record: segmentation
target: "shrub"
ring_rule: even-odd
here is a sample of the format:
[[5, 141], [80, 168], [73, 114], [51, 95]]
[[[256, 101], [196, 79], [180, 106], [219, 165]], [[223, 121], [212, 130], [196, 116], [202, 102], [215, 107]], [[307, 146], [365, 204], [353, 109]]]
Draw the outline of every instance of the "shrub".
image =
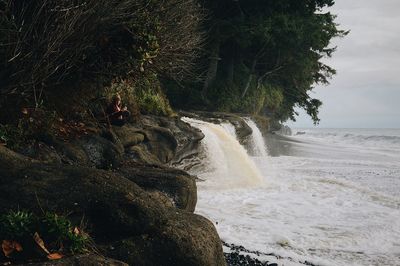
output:
[[52, 213], [46, 213], [40, 222], [41, 231], [43, 235], [50, 242], [61, 244], [61, 243], [69, 248], [70, 253], [82, 253], [88, 251], [88, 245], [90, 241], [88, 235], [80, 231], [77, 227], [73, 227], [72, 223], [65, 217]]
[[26, 256], [35, 256], [33, 250], [40, 250], [48, 255], [55, 252], [61, 252], [62, 255], [88, 252], [93, 249], [93, 243], [88, 235], [79, 227], [74, 227], [70, 221], [65, 216], [61, 216], [54, 213], [47, 213], [41, 216], [37, 216], [29, 212], [23, 211], [11, 211], [0, 216], [0, 241], [8, 241], [12, 243], [17, 243], [22, 246], [20, 252], [25, 253]]
[[11, 240], [21, 239], [25, 238], [31, 234], [33, 235], [32, 231], [33, 231], [37, 222], [36, 219], [32, 213], [20, 211], [10, 211], [10, 212], [0, 217], [0, 239], [2, 240], [6, 239]]
[[141, 96], [139, 100], [140, 108], [144, 113], [167, 116], [172, 114], [173, 113], [171, 108], [170, 108], [166, 98], [162, 95], [159, 93], [155, 93], [150, 90], [145, 91], [141, 92]]
[[56, 121], [56, 113], [42, 109], [26, 109], [26, 108], [22, 110], [20, 118], [12, 124], [5, 124], [7, 125], [0, 124], [0, 141], [2, 142], [10, 148], [14, 150], [17, 150], [29, 141], [32, 140], [39, 139], [42, 137], [53, 133], [53, 127]]
[[[67, 109], [79, 104], [85, 106], [85, 101], [64, 101], [71, 98], [84, 99], [88, 95], [93, 96], [93, 90], [101, 90], [115, 78], [124, 78], [128, 76], [135, 80], [148, 72], [167, 76], [173, 79], [182, 79], [186, 74], [190, 74], [201, 40], [199, 26], [202, 14], [195, 0], [148, 1], [144, 0], [22, 0], [0, 0], [0, 105], [4, 110], [18, 105], [17, 111], [21, 106], [39, 107], [43, 101], [50, 106], [52, 102], [58, 100], [54, 106], [58, 108], [62, 105]], [[7, 119], [2, 111], [0, 119]], [[15, 111], [10, 111], [8, 115], [13, 115]]]
[[169, 116], [173, 115], [174, 113], [170, 105], [168, 100], [161, 89], [161, 85], [156, 74], [149, 74], [142, 78], [135, 81], [129, 80], [115, 80], [110, 87], [105, 90], [104, 96], [107, 100], [107, 102], [111, 102], [113, 96], [118, 93], [121, 96], [123, 104], [127, 106], [129, 111], [135, 116], [139, 115], [139, 113]]

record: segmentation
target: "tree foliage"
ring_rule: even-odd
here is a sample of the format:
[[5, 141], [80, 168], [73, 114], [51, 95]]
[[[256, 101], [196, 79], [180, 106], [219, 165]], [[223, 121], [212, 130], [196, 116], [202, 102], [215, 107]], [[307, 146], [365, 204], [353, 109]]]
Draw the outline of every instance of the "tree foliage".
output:
[[[345, 36], [347, 32], [340, 30], [335, 22], [335, 16], [324, 10], [335, 3], [331, 0], [306, 0], [302, 1], [294, 0], [269, 1], [263, 0], [239, 0], [235, 1], [225, 0], [216, 1], [204, 0], [203, 5], [209, 12], [209, 18], [205, 24], [208, 29], [208, 48], [204, 58], [205, 83], [197, 88], [211, 105], [219, 107], [220, 97], [226, 97], [221, 109], [232, 111], [244, 111], [251, 112], [258, 110], [273, 116], [278, 120], [295, 119], [295, 106], [301, 107], [306, 110], [316, 124], [319, 120], [318, 112], [321, 102], [309, 96], [310, 92], [315, 84], [328, 84], [329, 80], [336, 71], [321, 61], [325, 57], [331, 57], [336, 48], [329, 46], [332, 38]], [[243, 108], [247, 102], [253, 102], [253, 107]], [[261, 103], [265, 103], [263, 108], [253, 108]], [[275, 97], [277, 103], [272, 105], [271, 98]], [[270, 88], [274, 88], [272, 97]]]
[[158, 74], [178, 81], [191, 72], [193, 61], [197, 56], [202, 37], [199, 26], [203, 15], [195, 0], [168, 0], [164, 1], [144, 0], [0, 0], [0, 105], [33, 105], [37, 107], [43, 104], [43, 100], [55, 95], [52, 99], [63, 99], [60, 104], [64, 104], [64, 99], [75, 95], [78, 101], [85, 90], [92, 89], [88, 94], [93, 96], [93, 88], [98, 91], [116, 77], [123, 78], [140, 79], [147, 72]]
[[73, 107], [87, 105], [88, 99], [103, 95], [113, 80], [122, 80], [131, 84], [145, 84], [150, 76], [157, 87], [151, 95], [141, 88], [136, 102], [147, 109], [158, 110], [169, 108], [161, 88], [166, 88], [171, 102], [179, 107], [210, 108], [228, 111], [264, 113], [278, 120], [295, 119], [295, 108], [300, 107], [306, 110], [315, 122], [319, 121], [318, 110], [322, 103], [309, 95], [315, 84], [327, 84], [336, 71], [324, 63], [322, 58], [331, 57], [336, 48], [329, 46], [332, 38], [344, 36], [348, 33], [339, 29], [334, 16], [325, 10], [334, 4], [334, 0], [162, 0], [0, 0], [0, 110], [0, 121], [11, 118], [21, 106], [39, 108], [45, 105], [54, 109], [66, 107], [62, 113], [73, 113]]

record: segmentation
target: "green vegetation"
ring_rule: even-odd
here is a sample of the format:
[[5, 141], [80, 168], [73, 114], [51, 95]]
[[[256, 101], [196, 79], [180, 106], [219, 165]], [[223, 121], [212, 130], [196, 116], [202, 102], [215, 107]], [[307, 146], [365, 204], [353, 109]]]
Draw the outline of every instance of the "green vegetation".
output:
[[[180, 80], [191, 75], [194, 58], [198, 57], [199, 47], [202, 37], [199, 29], [203, 14], [195, 0], [175, 0], [159, 1], [137, 0], [67, 0], [63, 1], [51, 0], [29, 1], [0, 0], [0, 108], [0, 123], [16, 122], [22, 107], [37, 108], [46, 108], [67, 116], [74, 117], [75, 113], [83, 113], [89, 101], [104, 94], [104, 89], [108, 87], [114, 79], [125, 79], [134, 82], [145, 79], [149, 75], [157, 74], [173, 80]], [[178, 31], [176, 25], [181, 25]]]
[[[96, 112], [91, 103], [110, 97], [115, 92], [119, 92], [133, 114], [174, 115], [169, 103], [179, 108], [219, 110], [267, 115], [277, 121], [295, 119], [295, 107], [304, 108], [316, 124], [319, 120], [318, 109], [322, 103], [309, 95], [315, 84], [327, 84], [335, 71], [320, 60], [331, 56], [336, 48], [329, 45], [333, 37], [344, 37], [348, 33], [339, 29], [334, 16], [325, 10], [334, 4], [334, 0], [285, 0], [277, 1], [255, 0], [239, 1], [223, 0], [168, 0], [164, 1], [142, 0], [45, 0], [31, 1], [0, 0], [0, 123], [18, 125], [22, 108], [54, 111], [65, 118], [81, 120]], [[0, 131], [2, 142], [11, 143], [7, 129], [3, 127]]]
[[112, 83], [110, 87], [106, 89], [104, 97], [105, 97], [109, 103], [115, 94], [119, 94], [124, 99], [124, 103], [135, 117], [140, 113], [166, 116], [170, 116], [174, 114], [169, 102], [164, 93], [161, 87], [161, 84], [154, 73], [136, 81], [124, 80], [117, 80]]
[[80, 228], [73, 226], [71, 222], [64, 216], [60, 216], [53, 213], [47, 213], [41, 216], [37, 216], [29, 212], [21, 211], [9, 211], [9, 212], [0, 216], [0, 241], [11, 241], [21, 244], [23, 249], [28, 252], [33, 249], [37, 245], [48, 255], [52, 252], [60, 252], [63, 254], [74, 254], [87, 252], [92, 249], [92, 242], [89, 236], [85, 233]]
[[[167, 94], [174, 98], [180, 92], [185, 95], [202, 95], [198, 99], [188, 98], [193, 102], [188, 105], [199, 105], [203, 104], [204, 108], [228, 111], [265, 114], [279, 121], [294, 119], [296, 114], [294, 110], [296, 106], [305, 109], [316, 124], [319, 120], [318, 112], [321, 102], [310, 97], [309, 93], [315, 84], [327, 84], [330, 77], [335, 74], [335, 70], [324, 64], [320, 59], [331, 56], [336, 48], [328, 46], [332, 38], [345, 36], [347, 32], [337, 29], [338, 25], [334, 22], [335, 16], [324, 10], [334, 4], [334, 0], [308, 0], [302, 1], [292, 0], [270, 1], [259, 0], [243, 1], [231, 1], [227, 0], [213, 1], [204, 1], [204, 6], [210, 13], [209, 19], [205, 23], [208, 33], [207, 52], [202, 59], [203, 70], [205, 74], [204, 82], [192, 83], [185, 86], [193, 92], [186, 92], [182, 89], [173, 86]], [[177, 106], [185, 106], [186, 102], [181, 101], [171, 101]]]
[[33, 232], [36, 222], [37, 224], [36, 218], [30, 213], [19, 211], [11, 211], [8, 213], [0, 216], [0, 240], [9, 239], [20, 239], [24, 238], [31, 233], [33, 236], [32, 230]]
[[61, 244], [69, 248], [70, 253], [80, 253], [87, 252], [90, 245], [90, 240], [87, 234], [81, 232], [78, 228], [73, 226], [71, 222], [65, 217], [52, 213], [47, 213], [40, 219], [39, 224], [43, 236], [46, 236], [46, 239], [50, 242]]

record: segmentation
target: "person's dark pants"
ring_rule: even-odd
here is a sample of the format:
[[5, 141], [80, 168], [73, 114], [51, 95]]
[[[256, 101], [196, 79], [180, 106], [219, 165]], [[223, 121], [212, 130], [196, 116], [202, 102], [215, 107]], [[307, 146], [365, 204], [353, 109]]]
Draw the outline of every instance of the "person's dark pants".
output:
[[112, 120], [111, 123], [113, 125], [118, 126], [122, 126], [127, 122], [123, 119], [114, 119], [116, 120]]
[[122, 126], [126, 123], [128, 118], [129, 118], [130, 114], [130, 112], [125, 110], [126, 111], [121, 111], [114, 115], [119, 116], [121, 116], [121, 114], [123, 118], [121, 119], [115, 118], [110, 121], [112, 125], [118, 126]]

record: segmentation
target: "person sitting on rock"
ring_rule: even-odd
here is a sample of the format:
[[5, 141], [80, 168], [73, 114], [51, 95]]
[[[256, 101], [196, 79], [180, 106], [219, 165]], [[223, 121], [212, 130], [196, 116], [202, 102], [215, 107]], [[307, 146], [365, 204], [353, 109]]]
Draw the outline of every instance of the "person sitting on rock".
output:
[[110, 122], [113, 125], [122, 126], [126, 123], [129, 116], [130, 116], [130, 112], [126, 109], [128, 108], [126, 107], [121, 108], [122, 104], [121, 98], [119, 94], [116, 94], [112, 99], [112, 101], [107, 108], [106, 112]]

